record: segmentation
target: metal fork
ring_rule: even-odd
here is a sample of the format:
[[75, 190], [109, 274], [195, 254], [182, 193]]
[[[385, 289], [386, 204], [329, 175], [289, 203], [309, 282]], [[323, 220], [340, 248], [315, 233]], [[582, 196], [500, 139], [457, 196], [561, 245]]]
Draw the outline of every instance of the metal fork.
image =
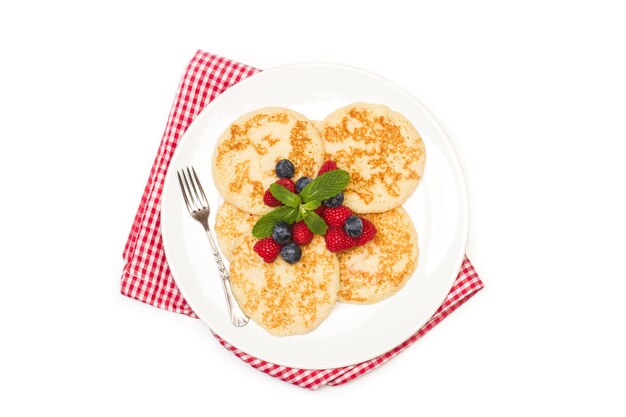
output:
[[190, 214], [193, 218], [202, 224], [208, 236], [213, 254], [221, 279], [228, 309], [232, 324], [238, 327], [243, 327], [248, 323], [249, 319], [241, 310], [231, 291], [229, 274], [224, 264], [210, 229], [208, 221], [210, 210], [209, 204], [203, 189], [193, 166], [177, 172], [179, 182], [185, 203]]

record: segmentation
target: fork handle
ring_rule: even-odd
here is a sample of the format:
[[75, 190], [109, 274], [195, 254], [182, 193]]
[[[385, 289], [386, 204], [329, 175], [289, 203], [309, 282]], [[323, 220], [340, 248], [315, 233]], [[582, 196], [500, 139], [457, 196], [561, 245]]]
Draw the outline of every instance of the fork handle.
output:
[[229, 272], [225, 266], [208, 224], [205, 224], [205, 230], [209, 239], [214, 259], [218, 269], [225, 295], [228, 311], [232, 324], [238, 327], [243, 327], [248, 323], [249, 319], [240, 308], [233, 294], [231, 289]]

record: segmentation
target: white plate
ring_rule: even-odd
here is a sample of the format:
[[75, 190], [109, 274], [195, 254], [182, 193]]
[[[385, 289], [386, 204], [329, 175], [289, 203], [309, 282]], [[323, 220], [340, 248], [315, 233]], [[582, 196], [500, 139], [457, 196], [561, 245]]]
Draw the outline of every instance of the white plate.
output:
[[[438, 308], [451, 288], [462, 262], [468, 233], [468, 203], [466, 186], [460, 165], [453, 149], [443, 130], [419, 102], [400, 87], [372, 73], [342, 65], [313, 63], [284, 66], [262, 72], [233, 86], [206, 107], [188, 129], [177, 148], [166, 177], [162, 203], [161, 225], [167, 259], [177, 285], [194, 311], [214, 332], [233, 345], [253, 356], [278, 364], [300, 368], [332, 368], [358, 363], [375, 357], [397, 346], [419, 330]], [[360, 305], [337, 304], [328, 318], [316, 329], [304, 335], [281, 337], [272, 336], [252, 322], [243, 328], [236, 328], [230, 323], [220, 282], [204, 230], [187, 212], [175, 174], [176, 170], [194, 165], [212, 206], [211, 226], [215, 220], [214, 215], [222, 200], [213, 183], [211, 171], [211, 160], [217, 138], [230, 123], [245, 113], [266, 106], [281, 106], [291, 108], [312, 119], [320, 120], [337, 108], [358, 101], [385, 104], [406, 116], [421, 134], [426, 146], [426, 165], [424, 177], [416, 192], [404, 205], [411, 216], [418, 233], [420, 256], [416, 272], [400, 292], [388, 299], [376, 304], [364, 306]]]

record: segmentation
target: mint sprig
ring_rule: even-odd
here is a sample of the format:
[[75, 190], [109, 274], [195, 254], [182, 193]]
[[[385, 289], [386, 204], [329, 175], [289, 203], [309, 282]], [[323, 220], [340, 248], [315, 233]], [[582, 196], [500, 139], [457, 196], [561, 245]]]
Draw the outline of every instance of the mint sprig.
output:
[[300, 193], [300, 198], [306, 203], [313, 201], [321, 201], [332, 197], [343, 191], [347, 185], [350, 177], [348, 172], [343, 170], [334, 170], [325, 173], [319, 176], [306, 186]]
[[301, 202], [301, 198], [296, 194], [290, 191], [282, 185], [276, 183], [270, 184], [270, 191], [273, 196], [285, 205], [293, 208], [297, 208]]
[[326, 231], [327, 231], [328, 227], [324, 220], [314, 211], [310, 211], [303, 219], [308, 228], [315, 234], [321, 235], [325, 235]]
[[283, 221], [288, 224], [293, 224], [296, 220], [300, 209], [287, 206], [282, 206], [261, 217], [255, 224], [252, 230], [253, 236], [260, 239], [271, 236], [274, 227], [278, 222]]
[[303, 221], [312, 232], [319, 235], [324, 235], [328, 228], [327, 224], [314, 210], [321, 205], [323, 200], [333, 197], [343, 191], [347, 185], [350, 177], [348, 172], [343, 170], [333, 170], [320, 175], [304, 188], [299, 195], [292, 192], [283, 186], [275, 183], [270, 185], [270, 191], [273, 196], [285, 205], [278, 208], [263, 216], [257, 221], [252, 230], [253, 236], [260, 239], [271, 236], [274, 228], [277, 223], [282, 221], [290, 225], [297, 221]]
[[322, 203], [321, 201], [317, 200], [314, 200], [310, 201], [301, 205], [302, 208], [308, 211], [311, 211], [317, 209]]

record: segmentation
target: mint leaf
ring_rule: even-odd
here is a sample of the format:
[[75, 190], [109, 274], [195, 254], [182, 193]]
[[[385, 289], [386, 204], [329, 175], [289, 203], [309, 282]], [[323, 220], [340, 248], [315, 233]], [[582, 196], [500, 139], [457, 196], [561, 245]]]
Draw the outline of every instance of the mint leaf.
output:
[[307, 213], [307, 214], [304, 218], [304, 222], [313, 233], [320, 235], [324, 235], [328, 227], [324, 220], [316, 213], [312, 211]]
[[273, 196], [284, 204], [288, 206], [293, 208], [297, 208], [300, 204], [301, 200], [299, 196], [293, 193], [283, 186], [279, 184], [274, 183], [270, 185], [270, 191]]
[[260, 239], [270, 236], [276, 223], [283, 221], [289, 224], [291, 224], [295, 222], [299, 212], [299, 209], [286, 206], [282, 206], [261, 217], [255, 224], [252, 230], [253, 236]]
[[292, 225], [296, 220], [298, 216], [299, 212], [298, 208], [292, 208], [290, 212], [284, 216], [281, 220], [290, 225]]
[[308, 211], [314, 210], [318, 208], [321, 204], [321, 201], [317, 200], [313, 200], [301, 205], [301, 207]]
[[347, 185], [350, 177], [348, 172], [344, 170], [334, 170], [325, 173], [319, 176], [310, 183], [301, 191], [300, 196], [302, 200], [306, 203], [313, 201], [321, 201], [332, 197], [343, 191]]
[[304, 219], [308, 214], [306, 209], [305, 209], [303, 205], [302, 204], [299, 208], [299, 212], [296, 221], [300, 221]]

